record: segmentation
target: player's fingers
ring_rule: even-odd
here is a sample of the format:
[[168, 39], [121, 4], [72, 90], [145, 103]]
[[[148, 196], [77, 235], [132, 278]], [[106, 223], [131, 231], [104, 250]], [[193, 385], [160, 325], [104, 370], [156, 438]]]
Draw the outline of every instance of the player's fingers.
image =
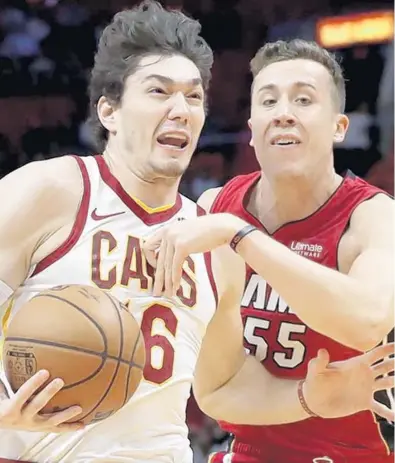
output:
[[164, 294], [168, 297], [172, 297], [173, 293], [173, 288], [172, 283], [173, 279], [172, 276], [173, 262], [175, 250], [174, 245], [170, 240], [167, 244], [166, 248], [165, 265], [165, 289]]
[[394, 371], [395, 364], [394, 359], [387, 359], [375, 365], [371, 367], [371, 368], [374, 373], [375, 377], [377, 377], [383, 375], [388, 374]]
[[328, 351], [324, 349], [319, 349], [318, 354], [317, 352], [317, 357], [311, 360], [308, 365], [308, 372], [311, 374], [316, 374], [323, 371], [328, 366], [330, 359]]
[[382, 345], [377, 347], [370, 351], [365, 354], [364, 353], [364, 357], [369, 364], [371, 365], [391, 355], [394, 355], [395, 344], [393, 343], [387, 343], [389, 344]]
[[173, 296], [175, 296], [180, 286], [181, 282], [184, 260], [183, 253], [179, 251], [181, 250], [176, 249], [174, 254], [173, 261], [172, 276]]
[[158, 249], [153, 249], [143, 248], [144, 255], [148, 263], [151, 267], [156, 268], [157, 262], [157, 257]]
[[12, 403], [20, 409], [30, 400], [34, 393], [42, 387], [49, 378], [50, 376], [49, 372], [45, 370], [41, 370], [30, 378], [23, 384], [12, 398]]
[[82, 408], [79, 406], [73, 406], [64, 410], [54, 413], [48, 414], [44, 414], [40, 415], [45, 421], [47, 426], [51, 427], [55, 427], [68, 421], [75, 418], [76, 423], [66, 423], [71, 424], [79, 425], [79, 429], [80, 428], [84, 427], [83, 423], [77, 423], [78, 416], [82, 414]]
[[64, 423], [60, 424], [55, 427], [54, 428], [52, 432], [60, 433], [71, 432], [79, 431], [85, 427], [83, 423]]
[[372, 398], [371, 409], [375, 414], [376, 414], [389, 421], [394, 421], [394, 411], [382, 404], [373, 399]]
[[52, 381], [41, 391], [37, 395], [33, 397], [31, 401], [22, 409], [22, 415], [31, 417], [35, 415], [40, 412], [55, 395], [61, 390], [64, 385], [64, 381], [59, 378], [57, 378]]
[[164, 281], [165, 266], [166, 252], [166, 240], [163, 240], [160, 247], [159, 253], [157, 258], [157, 262], [154, 281], [153, 292], [153, 296], [161, 296], [163, 291]]
[[375, 380], [374, 385], [374, 392], [382, 390], [390, 389], [394, 387], [394, 377], [392, 376], [384, 376], [386, 377], [379, 378]]
[[164, 229], [160, 229], [154, 234], [148, 237], [143, 240], [142, 248], [145, 256], [148, 262], [151, 266], [155, 268], [157, 263], [157, 256], [159, 252], [160, 245], [165, 231]]

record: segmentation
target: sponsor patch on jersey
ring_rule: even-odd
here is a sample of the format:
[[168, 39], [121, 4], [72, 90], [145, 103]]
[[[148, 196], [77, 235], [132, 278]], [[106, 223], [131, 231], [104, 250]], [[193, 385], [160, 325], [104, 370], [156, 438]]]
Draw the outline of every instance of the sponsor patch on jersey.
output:
[[305, 243], [296, 241], [292, 241], [290, 247], [291, 250], [300, 255], [305, 257], [312, 258], [320, 258], [323, 251], [323, 246], [316, 244]]

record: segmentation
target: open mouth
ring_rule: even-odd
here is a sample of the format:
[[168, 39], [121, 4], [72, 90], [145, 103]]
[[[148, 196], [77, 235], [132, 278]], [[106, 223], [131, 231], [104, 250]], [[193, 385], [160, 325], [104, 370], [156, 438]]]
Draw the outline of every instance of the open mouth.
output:
[[188, 137], [184, 134], [165, 134], [161, 135], [157, 138], [157, 142], [162, 146], [166, 148], [181, 150], [185, 148], [188, 145], [189, 141]]
[[276, 146], [289, 146], [298, 145], [302, 142], [301, 141], [295, 138], [283, 137], [277, 137], [271, 141], [271, 145]]

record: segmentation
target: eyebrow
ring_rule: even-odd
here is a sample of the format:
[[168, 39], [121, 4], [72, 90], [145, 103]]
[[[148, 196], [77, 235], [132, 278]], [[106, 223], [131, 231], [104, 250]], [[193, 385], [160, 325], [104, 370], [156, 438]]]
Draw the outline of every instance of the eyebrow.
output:
[[181, 81], [177, 81], [169, 77], [157, 74], [152, 74], [147, 76], [143, 79], [143, 83], [144, 82], [151, 80], [156, 80], [167, 86], [175, 86], [178, 84], [182, 84], [191, 87], [202, 85], [202, 79], [200, 78], [194, 78], [189, 80]]
[[[316, 91], [316, 87], [312, 84], [308, 82], [300, 81], [296, 81], [292, 86], [297, 88], [308, 87]], [[268, 84], [259, 88], [258, 93], [260, 93], [267, 90], [274, 90], [278, 88], [277, 85], [273, 84]]]

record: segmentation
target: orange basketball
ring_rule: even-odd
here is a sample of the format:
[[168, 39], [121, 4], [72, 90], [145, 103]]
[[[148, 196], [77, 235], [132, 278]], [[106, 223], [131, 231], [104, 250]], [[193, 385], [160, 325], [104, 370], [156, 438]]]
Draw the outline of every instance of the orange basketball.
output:
[[138, 325], [131, 313], [117, 300], [107, 293], [94, 287], [75, 285], [56, 287], [38, 294], [25, 304], [15, 315], [11, 322], [4, 342], [3, 359], [5, 373], [12, 389], [15, 393], [22, 384], [38, 371], [44, 369], [50, 371], [51, 379], [60, 378], [66, 383], [62, 389], [43, 410], [44, 414], [59, 411], [74, 405], [82, 406], [83, 413], [74, 419], [86, 424], [107, 418], [123, 406], [135, 392], [141, 380], [145, 361], [145, 351], [143, 338]]

